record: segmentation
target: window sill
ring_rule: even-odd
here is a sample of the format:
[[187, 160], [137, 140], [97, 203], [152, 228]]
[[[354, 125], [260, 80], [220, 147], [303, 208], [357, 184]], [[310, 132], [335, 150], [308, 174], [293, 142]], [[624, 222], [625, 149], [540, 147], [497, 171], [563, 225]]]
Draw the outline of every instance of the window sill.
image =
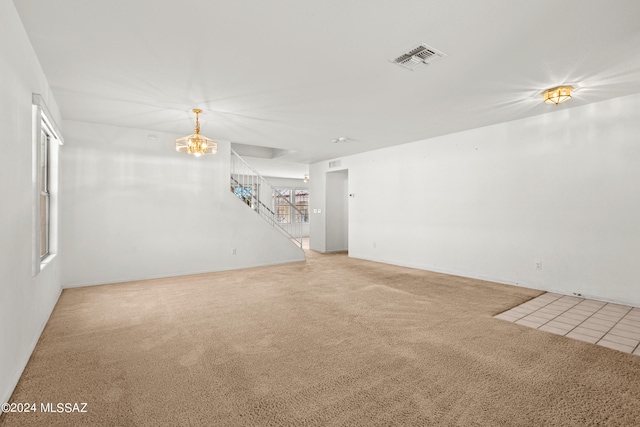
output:
[[49, 264], [56, 258], [57, 254], [54, 253], [49, 255], [44, 259], [40, 262], [40, 271], [41, 273], [48, 264]]

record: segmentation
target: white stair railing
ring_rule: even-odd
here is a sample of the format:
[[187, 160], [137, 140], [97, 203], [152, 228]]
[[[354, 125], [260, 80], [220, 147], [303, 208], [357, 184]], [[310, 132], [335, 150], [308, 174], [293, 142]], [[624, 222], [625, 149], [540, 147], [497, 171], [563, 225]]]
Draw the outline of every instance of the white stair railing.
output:
[[231, 149], [231, 169], [230, 186], [231, 192], [268, 222], [272, 226], [280, 231], [302, 249], [303, 224], [305, 216], [290, 200], [294, 195], [290, 192], [281, 192], [272, 185], [234, 151]]

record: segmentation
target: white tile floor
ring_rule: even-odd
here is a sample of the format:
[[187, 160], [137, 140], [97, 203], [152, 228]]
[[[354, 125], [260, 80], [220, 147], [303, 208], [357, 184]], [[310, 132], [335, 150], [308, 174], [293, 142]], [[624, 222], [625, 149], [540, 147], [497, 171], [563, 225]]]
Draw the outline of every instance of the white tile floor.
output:
[[551, 293], [546, 293], [493, 317], [504, 320], [529, 327], [580, 340], [640, 356], [640, 308]]

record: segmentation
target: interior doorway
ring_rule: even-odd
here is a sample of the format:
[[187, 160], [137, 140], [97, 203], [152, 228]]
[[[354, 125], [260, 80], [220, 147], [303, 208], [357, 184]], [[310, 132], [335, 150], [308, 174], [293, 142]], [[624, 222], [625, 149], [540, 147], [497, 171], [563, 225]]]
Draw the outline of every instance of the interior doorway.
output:
[[326, 204], [325, 209], [326, 213], [325, 217], [326, 223], [326, 252], [348, 251], [348, 174], [348, 170], [337, 171], [327, 172], [326, 177]]

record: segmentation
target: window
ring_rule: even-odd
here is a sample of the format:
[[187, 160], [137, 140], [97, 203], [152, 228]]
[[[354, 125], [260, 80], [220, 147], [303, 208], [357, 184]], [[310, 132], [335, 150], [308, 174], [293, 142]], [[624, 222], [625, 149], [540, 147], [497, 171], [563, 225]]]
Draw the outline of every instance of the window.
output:
[[41, 131], [39, 149], [40, 166], [39, 169], [40, 214], [40, 260], [46, 259], [50, 252], [50, 238], [51, 200], [50, 188], [49, 184], [50, 180], [50, 142], [51, 136], [45, 122], [41, 123]]
[[252, 208], [254, 194], [256, 194], [257, 194], [257, 191], [254, 193], [253, 187], [247, 187], [237, 186], [233, 189], [235, 195], [245, 203]]
[[291, 223], [291, 201], [290, 203], [291, 190], [287, 188], [285, 189], [276, 189], [273, 191], [274, 205], [274, 209], [276, 217], [276, 222], [282, 224], [287, 224]]
[[[309, 223], [309, 213], [308, 209], [309, 199], [309, 189], [303, 189], [279, 188], [273, 191], [273, 204], [276, 215], [276, 221], [281, 224], [289, 224], [293, 222], [300, 223]], [[297, 209], [291, 209], [293, 205]]]
[[295, 222], [308, 223], [309, 221], [309, 213], [308, 209], [309, 199], [309, 193], [308, 189], [295, 189], [294, 204], [298, 211], [295, 212]]
[[34, 277], [39, 274], [42, 268], [54, 257], [57, 250], [57, 221], [58, 147], [63, 144], [61, 135], [40, 95], [34, 94], [32, 102], [32, 116], [33, 122], [32, 151], [33, 161], [32, 177], [33, 199], [32, 230], [32, 273]]

